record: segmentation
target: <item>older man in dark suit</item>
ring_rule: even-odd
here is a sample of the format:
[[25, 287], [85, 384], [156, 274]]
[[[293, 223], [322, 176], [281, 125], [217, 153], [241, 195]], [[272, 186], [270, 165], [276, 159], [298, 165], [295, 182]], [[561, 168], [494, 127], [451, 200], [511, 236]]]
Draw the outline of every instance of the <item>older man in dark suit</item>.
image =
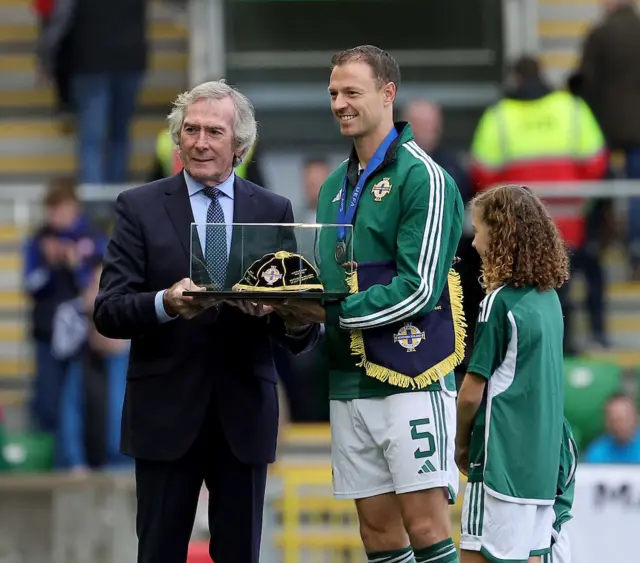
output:
[[[184, 172], [122, 193], [118, 198], [115, 230], [107, 249], [94, 318], [98, 331], [107, 337], [132, 339], [123, 418], [122, 452], [135, 458], [138, 508], [139, 563], [185, 563], [202, 482], [209, 490], [210, 555], [218, 563], [258, 563], [267, 464], [274, 461], [278, 422], [278, 409], [273, 347], [281, 343], [296, 354], [314, 344], [318, 329], [312, 326], [291, 326], [265, 306], [244, 301], [231, 305], [183, 295], [192, 287], [190, 261], [191, 252], [202, 254], [211, 284], [223, 284], [242, 275], [238, 263], [232, 262], [241, 242], [231, 228], [204, 229], [191, 239], [191, 223], [293, 223], [292, 204], [286, 199], [238, 177], [233, 173], [255, 140], [256, 126], [252, 105], [246, 97], [222, 82], [207, 82], [179, 96], [168, 119], [173, 138], [180, 149]], [[265, 236], [264, 249], [282, 244], [281, 235]]]

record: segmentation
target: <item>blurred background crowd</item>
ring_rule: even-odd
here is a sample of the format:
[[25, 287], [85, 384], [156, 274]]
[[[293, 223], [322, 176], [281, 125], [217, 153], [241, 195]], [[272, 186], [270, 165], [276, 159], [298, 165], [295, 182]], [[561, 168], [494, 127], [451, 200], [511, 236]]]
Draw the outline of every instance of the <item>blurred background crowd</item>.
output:
[[[105, 471], [130, 468], [130, 461], [118, 454], [120, 415], [126, 375], [128, 343], [104, 339], [93, 330], [91, 316], [101, 261], [110, 230], [115, 192], [175, 173], [181, 168], [164, 122], [174, 96], [198, 82], [223, 76], [254, 101], [260, 134], [248, 160], [235, 173], [292, 199], [297, 221], [314, 223], [317, 194], [324, 179], [349, 150], [330, 114], [326, 89], [331, 53], [354, 44], [373, 43], [392, 52], [404, 72], [399, 91], [400, 119], [410, 122], [418, 144], [454, 177], [466, 203], [479, 190], [498, 182], [528, 182], [542, 193], [571, 252], [572, 280], [561, 292], [566, 322], [566, 405], [585, 463], [640, 463], [637, 387], [640, 371], [640, 12], [633, 1], [617, 0], [338, 1], [204, 0], [0, 0], [0, 453], [0, 473]], [[281, 381], [283, 444], [302, 427], [307, 438], [324, 434], [328, 417], [327, 384], [322, 355], [317, 351], [295, 358], [279, 350], [278, 367]], [[459, 250], [470, 338], [482, 289], [478, 283], [479, 261], [467, 230]]]

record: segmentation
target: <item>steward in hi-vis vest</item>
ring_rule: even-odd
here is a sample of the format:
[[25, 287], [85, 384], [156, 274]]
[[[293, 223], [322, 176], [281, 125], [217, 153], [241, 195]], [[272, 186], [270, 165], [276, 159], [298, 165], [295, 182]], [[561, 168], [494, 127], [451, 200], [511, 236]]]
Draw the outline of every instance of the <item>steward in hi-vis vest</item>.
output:
[[[524, 58], [516, 66], [516, 73], [521, 79], [521, 84], [514, 92], [486, 110], [475, 132], [471, 150], [472, 161], [471, 173], [476, 192], [497, 184], [591, 180], [604, 178], [607, 165], [607, 154], [604, 137], [590, 109], [582, 99], [564, 91], [552, 91], [542, 83], [537, 63], [532, 59]], [[581, 247], [585, 237], [585, 200], [578, 197], [547, 198], [545, 203], [566, 243], [573, 248]]]

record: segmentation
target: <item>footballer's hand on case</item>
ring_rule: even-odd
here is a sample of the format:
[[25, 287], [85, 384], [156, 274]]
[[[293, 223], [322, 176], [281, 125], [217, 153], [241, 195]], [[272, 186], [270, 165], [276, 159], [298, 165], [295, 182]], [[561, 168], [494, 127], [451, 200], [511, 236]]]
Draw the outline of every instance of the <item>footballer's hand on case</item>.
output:
[[273, 312], [273, 308], [267, 305], [247, 300], [236, 300], [230, 299], [225, 301], [225, 303], [239, 309], [239, 310], [248, 315], [258, 317], [263, 317]]
[[326, 312], [324, 306], [318, 302], [302, 299], [297, 299], [288, 299], [280, 303], [274, 303], [273, 307], [278, 314], [283, 317], [287, 325], [292, 326], [302, 326], [317, 323], [322, 323], [326, 322]]
[[172, 317], [177, 316], [186, 319], [193, 319], [207, 309], [219, 303], [219, 300], [214, 298], [198, 298], [183, 295], [185, 291], [203, 291], [206, 289], [196, 285], [188, 278], [184, 278], [165, 291], [163, 297], [163, 305], [167, 314]]
[[[239, 310], [248, 315], [258, 317], [263, 317], [272, 313], [274, 308], [265, 303], [248, 299], [244, 300], [229, 299], [225, 301], [227, 304], [239, 309]], [[233, 291], [239, 291], [235, 285], [232, 288]]]

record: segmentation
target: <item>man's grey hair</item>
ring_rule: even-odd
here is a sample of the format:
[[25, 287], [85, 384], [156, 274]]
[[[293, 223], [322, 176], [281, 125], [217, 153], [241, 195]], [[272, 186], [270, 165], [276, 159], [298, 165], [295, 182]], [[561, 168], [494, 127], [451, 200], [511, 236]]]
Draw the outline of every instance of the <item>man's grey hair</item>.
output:
[[234, 156], [233, 167], [238, 167], [247, 155], [255, 141], [257, 134], [257, 125], [253, 105], [248, 98], [222, 80], [203, 83], [186, 92], [179, 94], [173, 104], [173, 108], [168, 116], [169, 130], [172, 141], [177, 145], [179, 145], [181, 131], [187, 108], [199, 100], [219, 100], [230, 96], [235, 106], [235, 115], [233, 127], [233, 133], [236, 144], [236, 152], [239, 152], [240, 156]]

